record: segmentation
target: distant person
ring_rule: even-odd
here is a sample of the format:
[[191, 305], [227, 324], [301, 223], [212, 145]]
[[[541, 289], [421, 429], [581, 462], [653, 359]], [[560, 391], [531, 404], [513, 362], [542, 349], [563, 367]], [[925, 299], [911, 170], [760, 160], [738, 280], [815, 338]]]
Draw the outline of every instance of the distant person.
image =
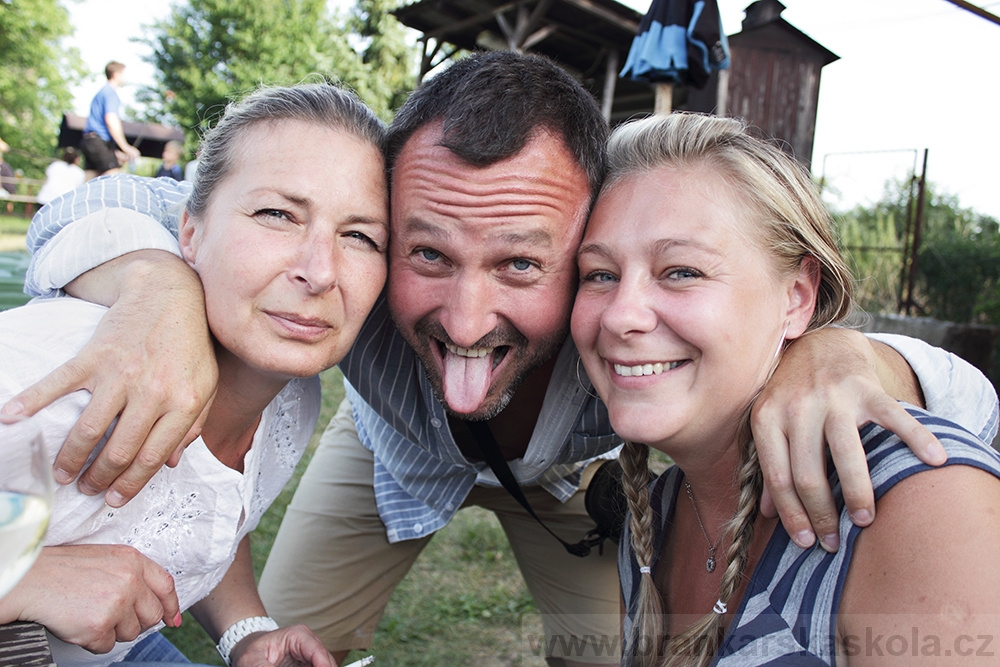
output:
[[16, 176], [14, 171], [10, 165], [4, 160], [4, 155], [10, 150], [10, 146], [0, 138], [0, 196], [5, 198], [11, 194], [15, 194], [16, 190]]
[[112, 60], [105, 68], [107, 83], [92, 100], [80, 147], [86, 162], [87, 177], [94, 177], [108, 173], [120, 173], [120, 161], [116, 151], [120, 151], [128, 161], [139, 157], [139, 151], [128, 143], [125, 137], [120, 115], [121, 102], [116, 90], [124, 84], [124, 64]]
[[162, 164], [154, 176], [158, 177], [168, 177], [178, 181], [185, 180], [184, 173], [179, 163], [183, 150], [183, 146], [180, 141], [172, 140], [165, 143], [162, 155]]
[[66, 147], [60, 159], [52, 162], [46, 169], [46, 179], [37, 196], [38, 202], [44, 205], [60, 195], [84, 184], [86, 178], [84, 170], [79, 166], [80, 156], [76, 149], [72, 147]]
[[189, 161], [185, 166], [184, 171], [184, 180], [191, 182], [195, 180], [199, 164], [201, 152], [201, 148], [199, 147], [193, 160]]

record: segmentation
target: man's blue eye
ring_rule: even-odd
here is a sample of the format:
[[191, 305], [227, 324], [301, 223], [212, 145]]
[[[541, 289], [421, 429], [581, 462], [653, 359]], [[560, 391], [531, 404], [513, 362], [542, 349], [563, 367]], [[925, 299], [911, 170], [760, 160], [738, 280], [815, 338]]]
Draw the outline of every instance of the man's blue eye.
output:
[[515, 269], [519, 271], [523, 271], [527, 270], [531, 267], [531, 263], [527, 260], [523, 259], [517, 259], [513, 260], [512, 264]]
[[423, 258], [428, 261], [437, 261], [440, 257], [440, 252], [430, 249], [422, 249], [421, 252]]

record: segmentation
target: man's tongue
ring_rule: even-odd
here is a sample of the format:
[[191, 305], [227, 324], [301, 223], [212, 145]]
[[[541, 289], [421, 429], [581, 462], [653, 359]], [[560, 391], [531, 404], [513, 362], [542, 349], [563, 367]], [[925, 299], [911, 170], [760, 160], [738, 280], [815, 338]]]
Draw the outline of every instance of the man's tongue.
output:
[[492, 353], [482, 357], [463, 357], [446, 350], [444, 357], [444, 370], [443, 385], [446, 403], [452, 411], [462, 414], [474, 413], [485, 400], [489, 388], [493, 359]]

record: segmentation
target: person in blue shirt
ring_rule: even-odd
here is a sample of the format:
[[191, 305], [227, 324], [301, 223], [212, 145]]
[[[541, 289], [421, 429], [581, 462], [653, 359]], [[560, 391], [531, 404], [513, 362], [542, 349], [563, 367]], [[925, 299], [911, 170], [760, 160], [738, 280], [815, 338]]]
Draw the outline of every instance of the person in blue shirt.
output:
[[124, 84], [124, 73], [125, 65], [116, 61], [110, 61], [105, 68], [107, 84], [93, 97], [80, 146], [85, 159], [86, 169], [91, 177], [120, 172], [120, 159], [117, 151], [121, 152], [126, 160], [130, 161], [140, 156], [140, 151], [129, 144], [125, 136], [120, 113], [121, 102], [116, 90]]

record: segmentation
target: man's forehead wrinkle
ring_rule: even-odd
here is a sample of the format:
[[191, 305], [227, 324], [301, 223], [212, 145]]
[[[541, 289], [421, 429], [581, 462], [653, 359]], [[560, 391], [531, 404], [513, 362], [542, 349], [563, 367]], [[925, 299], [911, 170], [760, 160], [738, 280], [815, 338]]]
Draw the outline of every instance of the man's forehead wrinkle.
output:
[[397, 180], [397, 187], [404, 188], [407, 194], [423, 193], [428, 210], [449, 216], [460, 210], [474, 210], [476, 215], [485, 218], [500, 218], [538, 215], [545, 210], [553, 210], [563, 214], [570, 210], [574, 213], [583, 203], [567, 200], [567, 192], [562, 183], [554, 178], [534, 179], [511, 175], [491, 179], [486, 182], [479, 180], [474, 182], [435, 170], [423, 170], [416, 164]]
[[[511, 229], [502, 224], [509, 216], [497, 214], [486, 219], [498, 219], [497, 228], [485, 236], [507, 244], [529, 244], [535, 246], [551, 246], [553, 242], [552, 236], [546, 229]], [[441, 226], [412, 215], [406, 222], [405, 234], [414, 235], [422, 235], [443, 240], [453, 236], [450, 228]]]
[[559, 175], [535, 169], [526, 174], [523, 168], [511, 165], [501, 168], [497, 165], [481, 168], [469, 167], [465, 165], [457, 173], [454, 164], [443, 164], [443, 160], [436, 156], [426, 155], [415, 158], [403, 167], [401, 175], [431, 187], [442, 187], [455, 194], [479, 197], [486, 195], [522, 195], [536, 193], [545, 193], [556, 194], [562, 191], [564, 180]]

